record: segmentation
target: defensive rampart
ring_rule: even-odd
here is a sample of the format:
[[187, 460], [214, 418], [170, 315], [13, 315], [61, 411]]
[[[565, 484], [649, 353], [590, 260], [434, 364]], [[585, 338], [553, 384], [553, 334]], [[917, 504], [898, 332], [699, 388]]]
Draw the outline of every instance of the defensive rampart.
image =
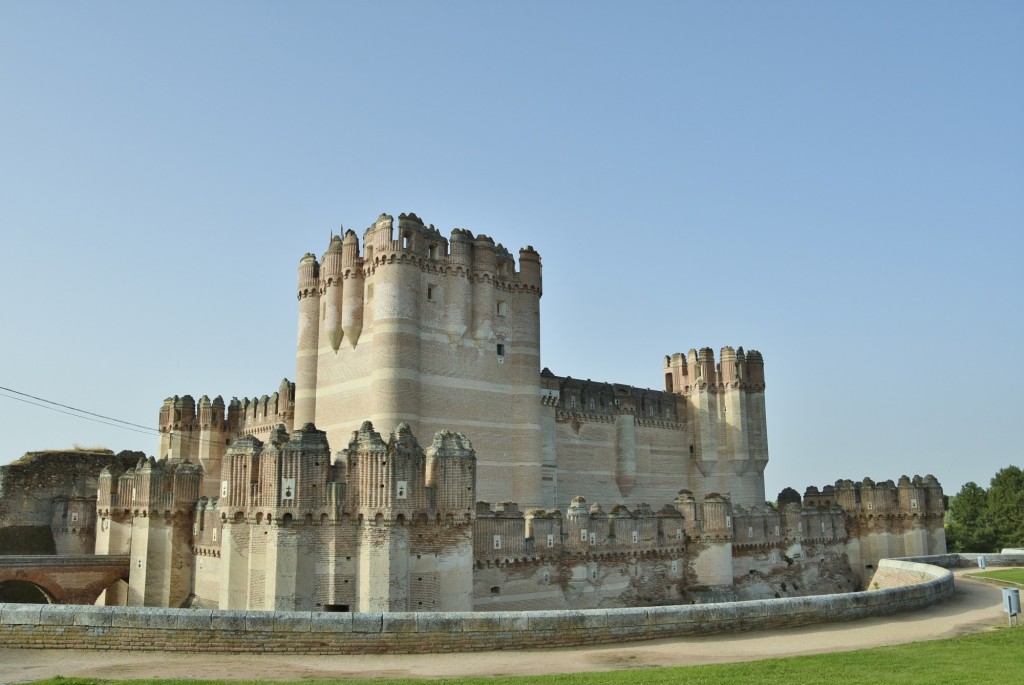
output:
[[596, 610], [508, 612], [416, 613], [345, 613], [234, 611], [51, 605], [0, 604], [0, 645], [7, 647], [113, 649], [148, 651], [269, 652], [348, 654], [473, 651], [583, 645], [790, 627], [883, 615], [926, 607], [953, 594], [953, 577], [950, 571], [923, 563], [883, 560], [877, 572], [913, 579], [913, 584], [854, 593], [715, 604]]

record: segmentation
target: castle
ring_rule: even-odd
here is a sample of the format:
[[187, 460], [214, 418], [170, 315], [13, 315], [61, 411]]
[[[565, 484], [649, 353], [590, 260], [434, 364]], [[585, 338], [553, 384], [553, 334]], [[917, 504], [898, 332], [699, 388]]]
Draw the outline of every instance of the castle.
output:
[[98, 483], [96, 553], [132, 555], [128, 587], [108, 590], [106, 602], [153, 606], [372, 611], [455, 611], [489, 608], [551, 608], [658, 604], [853, 589], [879, 557], [944, 552], [941, 487], [931, 476], [883, 483], [842, 481], [822, 492], [809, 490], [803, 503], [766, 508], [763, 472], [768, 462], [763, 359], [757, 351], [724, 347], [717, 361], [709, 348], [665, 357], [663, 391], [558, 376], [540, 366], [541, 259], [532, 246], [519, 250], [519, 260], [489, 237], [456, 228], [448, 239], [413, 214], [381, 215], [359, 239], [353, 231], [332, 238], [321, 259], [306, 253], [298, 265], [298, 343], [294, 385], [285, 379], [274, 394], [248, 400], [168, 397], [160, 411], [159, 459], [140, 460], [134, 468], [104, 469]]

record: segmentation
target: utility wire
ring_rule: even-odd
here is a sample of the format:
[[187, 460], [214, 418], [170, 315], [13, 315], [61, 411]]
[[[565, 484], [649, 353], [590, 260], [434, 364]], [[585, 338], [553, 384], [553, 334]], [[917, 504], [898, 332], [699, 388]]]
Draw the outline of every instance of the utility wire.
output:
[[[136, 428], [128, 427], [136, 424], [121, 425], [129, 422], [123, 422], [115, 423], [77, 414], [50, 406], [22, 398], [0, 393], [1, 396], [28, 404], [64, 414], [70, 416], [136, 432], [150, 435], [154, 432], [159, 433], [158, 429], [148, 428], [142, 431]], [[0, 388], [0, 390], [8, 390], [5, 388]]]
[[[1, 390], [51, 405], [68, 409], [72, 411], [125, 425], [143, 429], [152, 432], [160, 432], [150, 426], [145, 426], [98, 414], [35, 396], [5, 387], [0, 386]], [[19, 398], [10, 398], [14, 400]]]
[[[158, 429], [91, 412], [2, 386], [0, 386], [0, 396], [81, 419], [90, 421], [147, 435], [163, 435], [162, 431]], [[220, 441], [211, 440], [179, 432], [179, 436], [185, 440], [201, 444], [222, 445]], [[10, 395], [4, 393], [12, 393], [17, 396]]]

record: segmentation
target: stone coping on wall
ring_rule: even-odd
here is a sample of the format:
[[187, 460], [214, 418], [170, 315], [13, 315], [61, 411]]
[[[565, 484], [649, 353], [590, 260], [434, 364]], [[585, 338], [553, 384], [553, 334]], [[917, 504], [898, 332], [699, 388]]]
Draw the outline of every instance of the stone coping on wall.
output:
[[902, 561], [918, 562], [949, 569], [956, 568], [971, 568], [979, 566], [978, 559], [984, 558], [986, 566], [999, 567], [1013, 567], [1024, 566], [1024, 551], [1010, 550], [1003, 550], [1003, 553], [954, 553], [917, 557], [906, 557], [898, 559]]
[[106, 567], [122, 565], [126, 567], [130, 564], [130, 555], [0, 555], [0, 567], [9, 567], [28, 568], [41, 566], [50, 567]]
[[454, 652], [573, 646], [782, 628], [858, 619], [923, 608], [953, 594], [953, 574], [935, 565], [903, 560], [881, 560], [877, 572], [919, 580], [913, 584], [862, 592], [738, 602], [635, 608], [518, 612], [356, 613], [236, 611], [58, 605], [0, 604], [0, 646], [27, 648], [66, 648], [208, 652], [277, 652], [335, 654]]

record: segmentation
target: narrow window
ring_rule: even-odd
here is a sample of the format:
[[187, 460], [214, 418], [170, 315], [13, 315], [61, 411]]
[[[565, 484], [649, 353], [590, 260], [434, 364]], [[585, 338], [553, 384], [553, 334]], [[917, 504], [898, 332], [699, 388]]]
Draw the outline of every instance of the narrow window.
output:
[[915, 509], [918, 507], [918, 503], [917, 499], [911, 499], [911, 508]]
[[633, 531], [632, 534], [632, 542], [635, 544], [639, 542], [639, 536], [637, 531]]
[[217, 528], [213, 528], [212, 531], [212, 541], [215, 542], [217, 541]]
[[753, 538], [753, 527], [751, 526], [749, 527], [748, 528], [748, 538]]
[[547, 537], [547, 547], [551, 549], [554, 545], [554, 535], [552, 534], [548, 534]]
[[728, 515], [724, 518], [726, 518], [726, 526], [731, 528], [732, 524], [731, 516]]
[[494, 549], [499, 550], [502, 548], [502, 542], [501, 535], [493, 535], [493, 543]]
[[681, 529], [677, 529], [676, 532], [676, 539], [678, 540], [682, 540], [683, 538], [683, 530]]
[[591, 532], [590, 535], [590, 544], [592, 545], [596, 544], [596, 532]]
[[588, 537], [586, 529], [582, 529], [581, 532], [581, 541], [586, 542]]
[[408, 249], [410, 245], [410, 236], [408, 233], [404, 233], [402, 239], [402, 249]]
[[496, 352], [498, 357], [505, 357], [505, 345], [502, 343], [497, 343], [496, 348]]
[[507, 303], [503, 300], [498, 300], [496, 304], [496, 312], [498, 316], [507, 316]]
[[428, 255], [430, 259], [434, 260], [438, 259], [439, 252], [437, 244], [431, 244], [428, 249]]
[[429, 301], [433, 301], [434, 299], [434, 288], [436, 288], [432, 285], [428, 285], [427, 288], [427, 300]]

